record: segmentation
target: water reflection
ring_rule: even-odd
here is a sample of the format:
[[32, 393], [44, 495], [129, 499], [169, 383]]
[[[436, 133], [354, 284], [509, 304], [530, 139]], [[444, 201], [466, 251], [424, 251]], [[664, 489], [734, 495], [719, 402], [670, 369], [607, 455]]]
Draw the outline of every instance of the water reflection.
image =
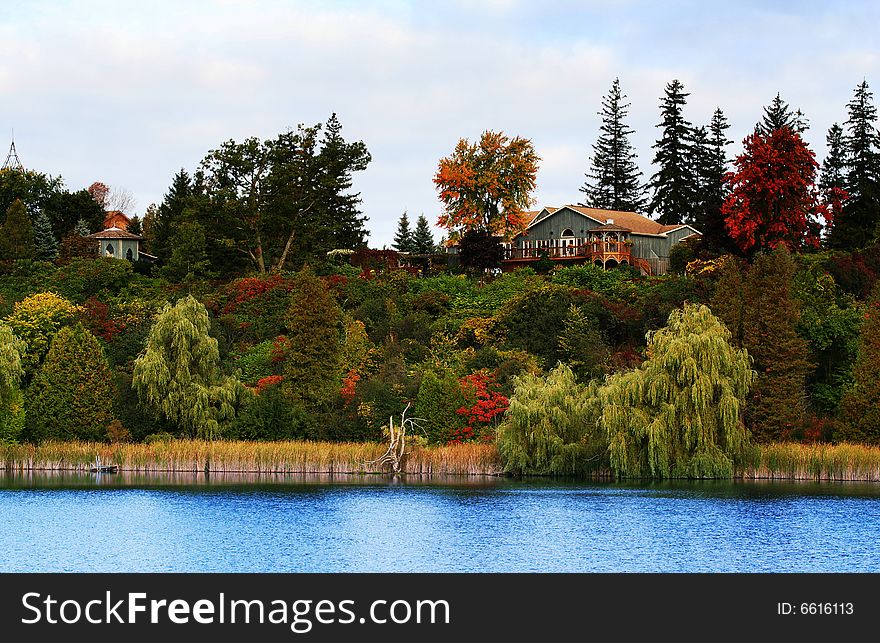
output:
[[161, 472], [145, 472], [123, 471], [116, 473], [94, 473], [71, 471], [28, 470], [24, 471], [0, 470], [0, 489], [27, 488], [75, 488], [88, 487], [111, 488], [196, 487], [224, 487], [338, 485], [417, 485], [475, 487], [496, 487], [504, 481], [498, 476], [471, 476], [411, 475], [396, 477], [384, 474], [344, 473], [249, 473]]

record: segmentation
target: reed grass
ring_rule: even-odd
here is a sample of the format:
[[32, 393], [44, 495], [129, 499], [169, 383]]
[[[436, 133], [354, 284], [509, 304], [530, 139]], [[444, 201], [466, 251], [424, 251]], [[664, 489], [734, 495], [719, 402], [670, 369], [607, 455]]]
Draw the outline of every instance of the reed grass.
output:
[[[114, 444], [83, 442], [47, 442], [40, 445], [4, 445], [0, 450], [5, 468], [13, 470], [50, 470], [87, 471], [98, 455], [105, 464], [117, 464], [122, 471], [143, 472], [197, 472], [206, 470], [221, 473], [386, 473], [388, 469], [368, 464], [382, 455], [387, 446], [377, 443], [340, 443], [301, 441], [260, 442], [226, 441], [172, 440], [147, 444]], [[846, 443], [830, 444], [774, 443], [754, 447], [752, 453], [734, 475], [742, 479], [856, 481], [880, 482], [880, 447]], [[499, 475], [503, 473], [503, 464], [494, 444], [469, 444], [425, 447], [411, 446], [403, 464], [403, 472], [414, 475]]]
[[[147, 444], [114, 444], [83, 442], [47, 442], [40, 445], [6, 445], [2, 450], [5, 468], [13, 470], [61, 470], [87, 471], [98, 455], [104, 464], [114, 464], [124, 471], [143, 472], [166, 471], [183, 472], [205, 471], [231, 473], [383, 473], [387, 469], [368, 464], [381, 456], [388, 447], [378, 443], [340, 443], [300, 441], [257, 442], [231, 441], [172, 440]], [[404, 460], [403, 472], [411, 474], [474, 475], [498, 475], [503, 471], [495, 445], [479, 444], [464, 444], [451, 446], [427, 447], [413, 447]]]
[[797, 480], [841, 481], [861, 481], [880, 482], [880, 447], [847, 443], [831, 444], [774, 443], [758, 447], [750, 461], [744, 466], [737, 476], [746, 479]]

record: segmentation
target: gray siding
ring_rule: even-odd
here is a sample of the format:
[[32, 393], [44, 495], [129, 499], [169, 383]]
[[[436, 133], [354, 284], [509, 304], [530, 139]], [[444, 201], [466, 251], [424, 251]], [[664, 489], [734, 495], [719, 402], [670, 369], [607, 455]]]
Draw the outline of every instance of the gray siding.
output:
[[[127, 259], [127, 250], [131, 249], [132, 253], [132, 260], [137, 260], [139, 256], [138, 240], [133, 239], [99, 239], [99, 255], [103, 257], [112, 257], [120, 259]], [[108, 250], [108, 246], [113, 246], [113, 255], [109, 254]]]

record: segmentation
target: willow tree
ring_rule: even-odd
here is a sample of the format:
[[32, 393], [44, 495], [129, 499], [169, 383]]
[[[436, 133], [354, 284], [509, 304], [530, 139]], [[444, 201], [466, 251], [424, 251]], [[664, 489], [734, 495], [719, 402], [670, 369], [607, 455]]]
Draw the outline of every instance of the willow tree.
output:
[[605, 449], [604, 437], [597, 427], [598, 408], [596, 404], [595, 385], [590, 388], [580, 385], [571, 369], [566, 364], [560, 364], [545, 377], [529, 374], [515, 378], [515, 390], [504, 418], [498, 430], [497, 443], [506, 471], [517, 474], [571, 475], [588, 473], [600, 466]]
[[236, 379], [222, 376], [217, 340], [209, 335], [210, 320], [206, 308], [190, 295], [173, 304], [166, 304], [157, 318], [149, 334], [145, 351], [134, 362], [133, 385], [142, 403], [177, 425], [187, 436], [212, 439], [220, 434], [221, 423], [233, 418], [241, 384]]
[[21, 359], [21, 355], [25, 349], [24, 343], [17, 339], [8, 326], [0, 325], [0, 443], [16, 441], [23, 427], [24, 418], [23, 399], [19, 385], [24, 374]]
[[619, 477], [728, 477], [732, 475], [735, 461], [749, 442], [749, 434], [741, 419], [742, 406], [755, 376], [747, 351], [732, 347], [730, 333], [706, 306], [686, 304], [684, 308], [672, 312], [666, 327], [648, 334], [647, 360], [637, 369], [610, 377], [597, 393], [602, 410], [599, 422], [608, 440], [611, 466]]

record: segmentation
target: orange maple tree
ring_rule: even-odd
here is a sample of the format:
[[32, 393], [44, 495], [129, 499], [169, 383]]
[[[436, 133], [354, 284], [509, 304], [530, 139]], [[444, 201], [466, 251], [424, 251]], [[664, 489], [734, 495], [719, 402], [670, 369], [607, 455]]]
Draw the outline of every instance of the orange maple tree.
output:
[[526, 228], [528, 221], [524, 211], [532, 204], [531, 192], [535, 189], [539, 159], [530, 140], [519, 137], [509, 138], [501, 132], [485, 131], [478, 142], [472, 143], [465, 139], [459, 141], [452, 155], [440, 160], [434, 182], [444, 209], [438, 220], [438, 225], [449, 230], [450, 240], [455, 241], [469, 231], [483, 231], [509, 239]]

